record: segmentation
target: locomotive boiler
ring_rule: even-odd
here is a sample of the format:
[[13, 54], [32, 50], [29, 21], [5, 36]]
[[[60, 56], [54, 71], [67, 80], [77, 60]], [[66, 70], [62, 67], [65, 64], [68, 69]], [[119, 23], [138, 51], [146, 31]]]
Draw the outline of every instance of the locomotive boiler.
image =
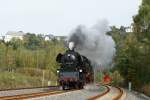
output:
[[84, 56], [80, 55], [79, 53], [74, 50], [74, 44], [75, 43], [71, 42], [69, 44], [69, 49], [63, 54], [59, 53], [57, 56], [56, 61], [60, 64], [60, 68], [57, 70], [58, 76], [58, 81], [60, 85], [61, 85], [63, 89], [68, 89], [83, 88], [84, 85], [93, 81], [93, 70], [90, 62], [89, 59]]

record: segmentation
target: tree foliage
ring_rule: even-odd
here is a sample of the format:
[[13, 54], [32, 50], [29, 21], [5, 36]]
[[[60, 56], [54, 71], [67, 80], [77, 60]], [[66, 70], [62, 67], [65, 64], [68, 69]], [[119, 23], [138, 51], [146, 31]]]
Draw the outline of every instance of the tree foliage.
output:
[[120, 28], [112, 27], [112, 29], [109, 33], [113, 38], [116, 43], [116, 51], [117, 49], [115, 60], [115, 64], [116, 68], [115, 69], [119, 70], [119, 71], [124, 78], [125, 80], [125, 85], [127, 85], [129, 81], [132, 82], [134, 88], [139, 89], [145, 84], [146, 84], [150, 83], [150, 60], [149, 62], [150, 56], [150, 0], [143, 0], [142, 4], [137, 15], [133, 17], [133, 22], [134, 20], [133, 27], [133, 32], [128, 33], [128, 32], [123, 33], [125, 34], [121, 34], [123, 30], [123, 28]]
[[58, 53], [63, 52], [65, 49], [63, 42], [64, 41], [57, 41], [59, 40], [51, 41], [45, 41], [42, 37], [41, 35], [37, 35], [37, 36], [33, 34], [26, 34], [23, 40], [16, 39], [12, 39], [11, 41], [6, 43], [2, 41], [0, 43], [0, 69], [3, 70], [7, 70], [9, 71], [14, 70], [18, 68], [30, 68], [43, 69], [47, 69], [51, 71], [53, 72], [51, 73], [55, 73], [58, 66], [55, 60], [56, 57]]

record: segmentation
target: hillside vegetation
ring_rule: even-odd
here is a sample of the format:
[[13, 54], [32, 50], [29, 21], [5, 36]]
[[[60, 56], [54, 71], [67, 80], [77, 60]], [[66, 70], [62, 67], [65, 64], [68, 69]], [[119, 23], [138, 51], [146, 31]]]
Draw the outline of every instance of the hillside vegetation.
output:
[[0, 41], [0, 89], [18, 88], [27, 87], [35, 87], [44, 85], [48, 85], [48, 80], [50, 85], [57, 85], [56, 80], [57, 82], [56, 69], [60, 66], [56, 63], [55, 59], [58, 53], [60, 52], [64, 52], [65, 48], [62, 40], [58, 41], [59, 40], [54, 39], [50, 41], [46, 41], [39, 35], [37, 36], [33, 34], [26, 34], [23, 40], [15, 39], [13, 39], [9, 42], [5, 43], [4, 41]]
[[123, 85], [127, 87], [128, 86], [128, 82], [131, 82], [132, 84], [132, 89], [137, 90], [141, 92], [145, 93], [150, 96], [150, 0], [142, 0], [142, 5], [141, 5], [137, 15], [134, 16], [132, 25], [133, 27], [133, 32], [125, 32], [125, 27], [116, 28], [115, 26], [111, 27], [112, 31], [108, 32], [108, 34], [112, 36], [115, 41], [116, 45], [116, 50], [117, 50], [115, 59], [114, 60], [115, 65], [114, 70], [118, 70], [123, 77], [124, 79], [124, 83]]

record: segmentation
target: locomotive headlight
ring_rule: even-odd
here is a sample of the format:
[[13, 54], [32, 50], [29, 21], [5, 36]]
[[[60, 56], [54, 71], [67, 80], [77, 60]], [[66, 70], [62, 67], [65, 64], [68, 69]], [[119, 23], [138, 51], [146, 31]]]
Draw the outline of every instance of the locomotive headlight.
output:
[[82, 69], [80, 69], [79, 72], [82, 72]]
[[59, 70], [57, 70], [57, 73], [59, 73]]

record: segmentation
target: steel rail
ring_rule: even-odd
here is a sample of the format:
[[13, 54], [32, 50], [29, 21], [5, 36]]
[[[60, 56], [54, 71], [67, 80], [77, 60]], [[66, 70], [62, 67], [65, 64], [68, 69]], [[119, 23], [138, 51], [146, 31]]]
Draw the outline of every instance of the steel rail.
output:
[[64, 93], [75, 91], [77, 90], [69, 90], [65, 91], [59, 90], [61, 91], [53, 91], [41, 92], [37, 93], [23, 94], [19, 95], [9, 96], [0, 97], [0, 100], [19, 100], [32, 98], [44, 96], [53, 95]]
[[100, 94], [93, 97], [86, 99], [89, 100], [95, 100], [105, 95], [110, 92], [110, 88], [108, 86], [104, 86], [106, 87], [106, 91]]
[[[103, 96], [109, 93], [110, 91], [110, 87], [106, 86], [104, 86], [108, 89], [106, 91], [98, 95], [87, 99], [88, 100], [94, 100], [99, 99]], [[123, 90], [119, 87], [114, 87], [119, 91], [118, 95], [111, 99], [114, 100], [120, 100], [123, 94]]]
[[114, 87], [117, 88], [119, 90], [119, 94], [115, 97], [111, 100], [120, 100], [123, 94], [123, 90], [119, 87]]

